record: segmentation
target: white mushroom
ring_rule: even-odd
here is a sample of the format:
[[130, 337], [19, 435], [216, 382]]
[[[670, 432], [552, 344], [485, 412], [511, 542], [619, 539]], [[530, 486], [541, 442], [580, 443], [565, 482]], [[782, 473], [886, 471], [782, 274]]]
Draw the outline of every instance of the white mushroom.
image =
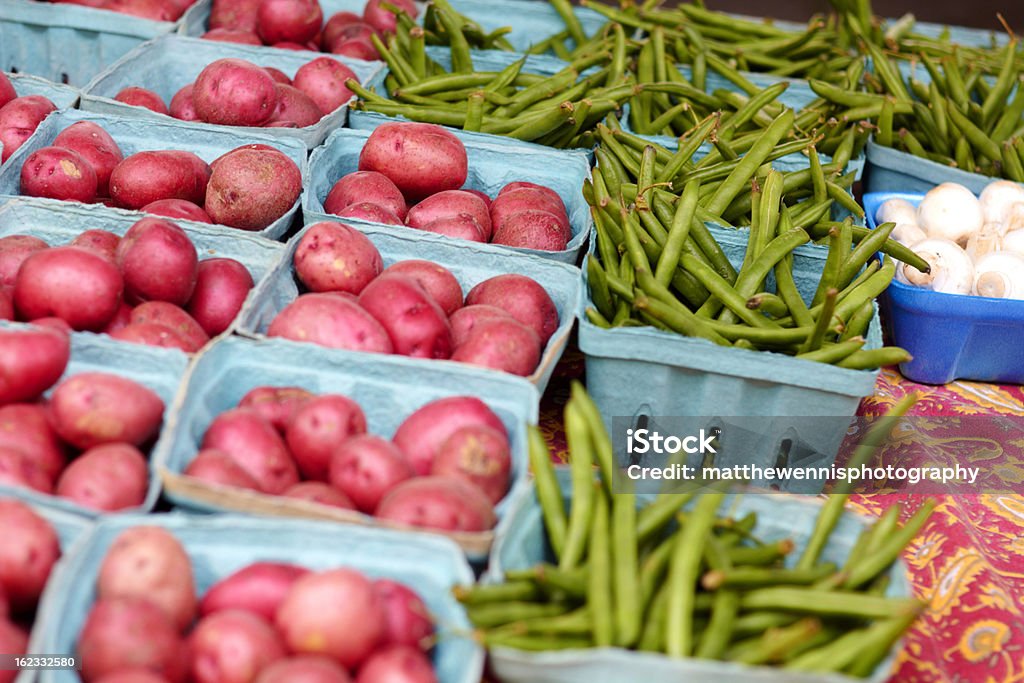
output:
[[975, 264], [979, 259], [992, 252], [996, 252], [1000, 250], [1003, 231], [1001, 223], [985, 223], [981, 229], [969, 237], [965, 251]]
[[876, 212], [875, 219], [878, 224], [888, 222], [917, 224], [917, 210], [915, 206], [906, 200], [899, 198], [891, 198], [882, 203], [878, 208]]
[[1008, 207], [1004, 216], [1003, 224], [1004, 228], [1004, 233], [1024, 229], [1024, 202], [1017, 202], [1012, 204]]
[[963, 249], [953, 241], [941, 238], [930, 238], [911, 246], [911, 249], [925, 260], [930, 265], [931, 273], [924, 273], [907, 264], [898, 264], [896, 278], [901, 282], [939, 292], [958, 294], [970, 294], [974, 284], [974, 268], [971, 260]]
[[964, 186], [954, 183], [942, 183], [928, 192], [918, 207], [918, 223], [930, 238], [944, 238], [965, 246], [970, 235], [980, 230], [984, 222], [984, 214], [979, 200]]
[[897, 223], [897, 224], [890, 236], [890, 238], [895, 240], [905, 246], [909, 246], [927, 239], [927, 236], [921, 228], [915, 223]]
[[1024, 229], [1019, 229], [1007, 233], [1002, 237], [1001, 244], [1001, 250], [1005, 252], [1010, 252], [1019, 254], [1024, 256]]
[[979, 198], [985, 217], [986, 222], [999, 222], [1006, 223], [1010, 207], [1017, 203], [1024, 203], [1024, 185], [1010, 180], [998, 180], [988, 184], [982, 192]]
[[980, 258], [975, 265], [974, 293], [979, 296], [1012, 299], [1024, 299], [1024, 256], [1011, 252], [1002, 251], [990, 253]]

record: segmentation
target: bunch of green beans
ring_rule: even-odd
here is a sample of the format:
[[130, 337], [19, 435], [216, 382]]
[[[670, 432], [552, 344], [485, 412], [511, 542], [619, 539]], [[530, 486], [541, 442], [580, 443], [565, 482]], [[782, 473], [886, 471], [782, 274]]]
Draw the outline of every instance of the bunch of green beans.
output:
[[[694, 153], [713, 130], [716, 119], [711, 117], [674, 153], [620, 130], [598, 125], [601, 145], [596, 152], [598, 164], [584, 189], [596, 227], [596, 249], [586, 263], [592, 304], [585, 314], [597, 327], [650, 326], [728, 346], [777, 352], [852, 369], [869, 369], [910, 360], [906, 351], [898, 348], [863, 349], [866, 332], [874, 314], [873, 300], [891, 283], [896, 267], [890, 258], [880, 265], [873, 257], [878, 250], [927, 271], [928, 265], [910, 250], [888, 238], [895, 224], [886, 224], [873, 231], [846, 222], [833, 223], [827, 219], [833, 202], [863, 216], [863, 211], [847, 191], [853, 174], [840, 175], [849, 157], [848, 148], [824, 165], [810, 141], [780, 142], [792, 126], [793, 112], [787, 109], [737, 157], [731, 159], [715, 150], [696, 162]], [[813, 300], [807, 303], [796, 289], [792, 250], [813, 240], [823, 240], [829, 250]], [[725, 226], [748, 225], [746, 257], [737, 271], [707, 226], [708, 222]], [[772, 168], [771, 160], [807, 148], [810, 158], [809, 168], [785, 173]], [[766, 291], [770, 272], [776, 281], [775, 291]]]
[[[842, 566], [821, 560], [849, 494], [840, 490], [823, 504], [810, 539], [795, 560], [785, 561], [797, 550], [792, 539], [765, 541], [758, 537], [758, 516], [753, 513], [736, 519], [725, 511], [723, 493], [672, 493], [643, 502], [633, 493], [611, 491], [615, 465], [611, 442], [595, 405], [578, 382], [564, 411], [572, 478], [570, 498], [564, 496], [542, 436], [535, 427], [530, 432], [530, 456], [551, 560], [530, 568], [506, 571], [504, 582], [455, 588], [484, 645], [534, 651], [612, 647], [813, 672], [838, 672], [868, 677], [925, 606], [918, 599], [885, 597], [890, 567], [926, 522], [935, 504], [929, 500], [901, 526], [902, 510], [897, 505], [861, 533]], [[865, 462], [917, 397], [912, 397], [898, 404], [888, 418], [874, 426], [850, 461]]]

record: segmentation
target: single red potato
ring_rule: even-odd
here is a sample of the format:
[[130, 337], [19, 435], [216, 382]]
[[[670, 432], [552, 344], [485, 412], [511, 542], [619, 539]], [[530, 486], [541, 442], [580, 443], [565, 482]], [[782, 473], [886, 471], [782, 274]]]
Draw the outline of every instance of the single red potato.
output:
[[177, 349], [186, 353], [192, 353], [192, 346], [176, 332], [165, 325], [152, 323], [129, 323], [114, 330], [105, 330], [111, 337], [120, 341], [164, 348]]
[[259, 36], [253, 31], [229, 29], [225, 28], [216, 28], [208, 31], [202, 34], [201, 38], [212, 41], [261, 46], [263, 43]]
[[284, 433], [293, 416], [299, 408], [316, 395], [301, 387], [284, 387], [262, 386], [251, 390], [240, 400], [238, 408], [250, 408], [259, 414], [280, 432]]
[[290, 657], [276, 662], [261, 670], [260, 675], [256, 678], [255, 683], [353, 683], [346, 670], [333, 660], [326, 657], [307, 655]]
[[109, 197], [109, 180], [114, 169], [124, 158], [119, 146], [102, 127], [91, 121], [79, 121], [70, 126], [57, 135], [53, 142], [53, 146], [69, 149], [76, 152], [92, 166], [97, 176], [97, 197]]
[[388, 225], [396, 225], [400, 226], [404, 224], [398, 216], [387, 209], [379, 205], [367, 202], [363, 202], [348, 206], [334, 213], [338, 216], [344, 218], [356, 219], [374, 223], [378, 223]]
[[136, 306], [132, 311], [129, 324], [140, 325], [161, 325], [170, 329], [186, 344], [188, 352], [195, 352], [200, 349], [209, 341], [209, 337], [200, 325], [185, 311], [176, 305], [161, 301], [149, 301]]
[[[381, 5], [387, 0], [368, 0], [364, 8], [363, 19], [381, 33], [394, 33], [397, 25], [396, 15]], [[412, 0], [397, 0], [388, 3], [400, 9], [414, 19], [418, 16], [418, 9]]]
[[376, 61], [380, 59], [380, 55], [376, 47], [369, 40], [358, 38], [353, 38], [349, 39], [340, 39], [335, 41], [330, 50], [331, 54], [369, 61]]
[[50, 416], [57, 433], [68, 443], [81, 449], [87, 449], [101, 444], [122, 442], [140, 446], [157, 434], [162, 421], [164, 405], [160, 397], [147, 387], [121, 376], [96, 372], [83, 372], [66, 379], [57, 386], [50, 398]]
[[425, 225], [422, 229], [423, 231], [442, 235], [453, 238], [482, 243], [486, 241], [483, 228], [471, 214], [461, 213], [456, 215], [439, 218]]
[[15, 285], [18, 272], [22, 264], [28, 257], [37, 252], [48, 249], [49, 245], [44, 240], [32, 236], [16, 234], [0, 237], [0, 287], [11, 287]]
[[333, 452], [330, 463], [329, 478], [331, 485], [346, 495], [360, 511], [370, 514], [374, 513], [383, 497], [398, 484], [414, 476], [414, 471], [401, 451], [392, 443], [376, 435], [366, 434], [345, 439]]
[[550, 201], [552, 206], [560, 209], [562, 213], [567, 212], [563, 201], [558, 193], [550, 188], [539, 184], [525, 181], [516, 181], [506, 185], [498, 192], [498, 197], [520, 190], [530, 190], [544, 196]]
[[103, 511], [116, 511], [141, 506], [145, 501], [149, 483], [149, 474], [145, 458], [139, 450], [130, 444], [109, 443], [91, 448], [73, 460], [60, 476], [55, 488], [55, 494], [89, 509]]
[[449, 218], [462, 214], [468, 214], [472, 216], [480, 227], [483, 234], [484, 242], [490, 240], [492, 230], [490, 214], [487, 204], [475, 194], [461, 190], [448, 190], [432, 195], [410, 209], [406, 220], [407, 226], [422, 229], [434, 221], [443, 218]]
[[[63, 445], [50, 424], [45, 406], [39, 404], [21, 403], [12, 403], [0, 407], [0, 447], [10, 448], [31, 454], [37, 465], [47, 476], [52, 486], [66, 465], [66, 457]], [[7, 374], [0, 370], [0, 376]]]
[[527, 210], [547, 211], [557, 217], [567, 228], [570, 226], [564, 202], [556, 192], [547, 188], [529, 183], [513, 183], [504, 187], [491, 204], [491, 216], [495, 226], [499, 225], [510, 215]]
[[306, 480], [327, 481], [333, 451], [338, 445], [351, 437], [365, 433], [367, 429], [366, 417], [358, 404], [348, 397], [334, 394], [324, 394], [311, 399], [297, 409], [287, 427], [285, 435], [287, 445], [300, 471]]
[[237, 30], [247, 30], [255, 32], [258, 20], [258, 9], [261, 0], [213, 0], [208, 25], [211, 30], [222, 28]]
[[0, 526], [4, 531], [4, 543], [0, 545], [0, 588], [14, 612], [22, 612], [33, 609], [37, 603], [53, 567], [61, 554], [58, 536], [49, 522], [25, 503], [9, 498], [0, 499]]
[[293, 261], [296, 273], [303, 285], [313, 292], [341, 291], [357, 295], [383, 271], [382, 256], [369, 238], [355, 229], [341, 223], [321, 222], [309, 226], [297, 245]]
[[154, 672], [171, 683], [185, 683], [187, 675], [187, 664], [185, 644], [172, 620], [158, 607], [146, 600], [137, 598], [115, 598], [96, 601], [93, 606], [80, 633], [77, 648], [82, 678], [85, 683], [93, 683], [106, 675], [130, 668], [140, 668]]
[[493, 234], [492, 243], [514, 247], [546, 251], [564, 251], [572, 237], [570, 229], [566, 227], [563, 221], [548, 211], [536, 210], [526, 210], [505, 217]]
[[117, 234], [103, 230], [94, 229], [85, 231], [77, 236], [70, 242], [70, 246], [78, 247], [96, 254], [108, 260], [112, 263], [116, 263], [116, 252], [121, 238]]
[[324, 51], [338, 54], [337, 49], [348, 43], [355, 42], [370, 46], [375, 56], [379, 54], [372, 45], [372, 36], [376, 35], [376, 29], [360, 20], [337, 28], [328, 35], [326, 29], [321, 43]]
[[[179, 226], [167, 220], [158, 218], [144, 218], [135, 223], [125, 234], [118, 246], [117, 261], [124, 278], [126, 296], [133, 300], [167, 302], [179, 307], [187, 304], [195, 288], [198, 272], [198, 254], [190, 238]], [[153, 322], [150, 320], [136, 320], [132, 322]]]
[[317, 481], [304, 481], [291, 487], [281, 495], [285, 497], [347, 510], [356, 510], [355, 504], [340, 491], [323, 482]]
[[202, 618], [189, 638], [188, 647], [190, 653], [192, 681], [196, 683], [251, 683], [262, 669], [287, 655], [279, 636], [268, 621], [250, 612], [239, 610], [224, 610]]
[[332, 187], [324, 201], [324, 211], [335, 214], [346, 208], [357, 204], [366, 203], [377, 204], [404, 221], [408, 210], [402, 193], [388, 177], [375, 171], [359, 171], [345, 175], [339, 179]]
[[[11, 101], [18, 97], [17, 93], [9, 79], [4, 73], [0, 72], [0, 108], [1, 108]], [[349, 13], [344, 14], [351, 14], [355, 21], [359, 21], [359, 19], [356, 15]]]
[[246, 489], [258, 491], [259, 486], [255, 479], [250, 475], [230, 456], [222, 451], [213, 449], [205, 449], [200, 451], [184, 470], [184, 475], [199, 479], [210, 484]]
[[15, 311], [13, 301], [11, 288], [0, 286], [0, 320], [15, 320]]
[[[177, 119], [187, 121], [200, 121], [201, 119], [195, 109], [193, 98], [194, 83], [189, 83], [176, 92], [172, 98], [169, 105], [169, 115]], [[204, 38], [211, 39], [208, 33]]]
[[386, 329], [368, 312], [356, 302], [334, 293], [303, 294], [282, 310], [273, 320], [267, 330], [268, 336], [313, 343], [328, 347], [380, 353], [393, 353], [394, 347]]
[[356, 669], [368, 658], [383, 639], [385, 632], [385, 615], [383, 605], [369, 580], [357, 570], [342, 568], [304, 576], [295, 583], [276, 612], [275, 623], [290, 650], [296, 653], [329, 656], [347, 669]]
[[197, 613], [197, 601], [191, 561], [183, 545], [174, 535], [162, 527], [152, 526], [136, 526], [121, 532], [110, 547], [99, 569], [97, 589], [99, 599], [133, 598], [146, 600], [161, 609], [182, 632], [190, 626]]
[[[360, 15], [347, 11], [339, 11], [331, 15], [326, 21], [321, 32], [321, 38], [320, 47], [325, 51], [329, 51], [331, 45], [348, 27], [361, 24], [365, 25]], [[372, 27], [368, 28], [373, 31]], [[0, 102], [4, 102], [1, 98]]]
[[387, 494], [378, 507], [376, 516], [381, 519], [415, 527], [447, 531], [481, 532], [492, 528], [496, 520], [491, 502], [479, 488], [463, 480], [442, 476], [426, 476], [411, 479], [398, 485]]
[[76, 152], [63, 148], [50, 146], [38, 149], [27, 157], [22, 166], [20, 176], [20, 190], [23, 195], [37, 197], [92, 203], [97, 199], [97, 175], [91, 164]]
[[450, 327], [445, 313], [438, 304], [416, 280], [404, 275], [379, 276], [363, 289], [359, 296], [359, 304], [382, 324], [393, 344], [396, 353], [421, 358], [445, 359], [450, 357], [453, 349]]
[[68, 246], [53, 248], [35, 253], [22, 263], [14, 288], [14, 306], [23, 318], [30, 320], [52, 316], [65, 320], [73, 329], [96, 331], [103, 329], [113, 318], [120, 306], [124, 282], [121, 274], [116, 266], [101, 256], [77, 247]]
[[193, 153], [175, 150], [141, 151], [126, 158], [112, 170], [109, 187], [111, 197], [118, 207], [136, 210], [161, 199], [183, 199], [199, 205], [204, 202], [210, 177], [210, 167]]
[[514, 320], [510, 314], [503, 309], [488, 305], [476, 304], [462, 307], [450, 315], [449, 319], [453, 332], [453, 339], [456, 349], [463, 345], [477, 326], [489, 321], [502, 319], [509, 320]]
[[534, 330], [539, 336], [543, 348], [560, 324], [557, 308], [545, 289], [533, 279], [520, 274], [506, 274], [493, 277], [475, 286], [466, 297], [466, 305], [482, 304], [490, 305], [503, 309], [518, 321]]
[[407, 457], [418, 475], [426, 475], [431, 471], [433, 464], [445, 441], [464, 426], [479, 424], [491, 427], [506, 435], [507, 431], [500, 418], [480, 399], [468, 396], [456, 396], [436, 400], [421, 407], [406, 418], [396, 431], [392, 440]]
[[63, 373], [70, 357], [70, 342], [67, 334], [50, 329], [33, 329], [29, 330], [0, 330], [0, 405], [17, 402], [34, 400], [55, 383]]
[[307, 94], [291, 85], [276, 83], [278, 93], [277, 104], [269, 122], [290, 122], [295, 123], [297, 127], [301, 128], [315, 125], [321, 119], [323, 114], [317, 105]]
[[283, 440], [271, 424], [254, 411], [242, 408], [223, 412], [210, 424], [204, 436], [201, 447], [221, 450], [233, 458], [258, 484], [262, 492], [273, 494], [280, 494], [299, 481], [298, 470]]
[[196, 79], [192, 93], [192, 97], [196, 112], [201, 120], [216, 124], [240, 126], [258, 126], [270, 120], [277, 103], [277, 92], [274, 79], [262, 68], [245, 60], [234, 58], [223, 58], [215, 61], [205, 67]]
[[51, 479], [38, 463], [25, 451], [4, 446], [0, 446], [0, 483], [12, 486], [32, 489], [39, 492], [48, 494], [53, 492], [53, 483]]
[[30, 95], [16, 98], [0, 108], [0, 163], [5, 162], [35, 131], [39, 124], [52, 112], [56, 110], [56, 106], [46, 97], [39, 95]]
[[450, 132], [439, 126], [431, 124], [405, 122], [401, 123], [387, 123], [375, 128], [365, 143], [359, 159], [359, 171], [378, 171], [392, 180], [409, 202], [416, 202], [441, 191], [460, 189], [466, 181], [468, 173], [468, 159], [465, 148], [460, 140]]
[[383, 271], [386, 274], [397, 274], [410, 277], [420, 284], [449, 317], [463, 306], [463, 293], [460, 284], [453, 274], [445, 267], [430, 261], [411, 259], [394, 263]]
[[323, 12], [317, 0], [261, 0], [257, 10], [257, 31], [264, 44], [273, 45], [284, 42], [306, 43], [314, 39], [321, 29], [323, 22]]
[[477, 486], [489, 499], [492, 503], [497, 504], [508, 492], [512, 464], [509, 443], [507, 437], [493, 428], [481, 425], [468, 425], [455, 432], [446, 440], [433, 464], [431, 474], [459, 478]]
[[429, 658], [419, 649], [406, 646], [394, 646], [377, 652], [361, 667], [355, 683], [439, 683]]
[[536, 369], [540, 362], [542, 351], [539, 338], [534, 330], [512, 318], [485, 321], [475, 325], [462, 342], [453, 352], [452, 360], [498, 370], [525, 377], [531, 375]]
[[[309, 62], [298, 69], [293, 79], [293, 85], [310, 97], [324, 114], [330, 113], [349, 102], [355, 96], [346, 85], [347, 79], [358, 79], [353, 71], [336, 59], [329, 57], [319, 57]], [[263, 0], [267, 2], [295, 1], [293, 0]]]
[[169, 111], [163, 100], [157, 93], [142, 87], [131, 86], [123, 89], [117, 93], [114, 98], [115, 100], [126, 104], [145, 108], [160, 114], [168, 115]]
[[308, 569], [291, 564], [274, 562], [255, 562], [220, 580], [208, 589], [199, 604], [199, 613], [203, 616], [226, 610], [244, 610], [268, 620], [273, 620], [280, 606], [297, 580], [311, 573]]
[[214, 170], [210, 178], [204, 208], [214, 222], [246, 230], [263, 230], [287, 213], [295, 204], [301, 194], [302, 186], [301, 172], [295, 162], [276, 149], [250, 149], [240, 148], [223, 156], [215, 162]]
[[263, 66], [264, 70], [278, 83], [288, 85], [292, 84], [291, 78], [281, 70], [274, 67]]
[[141, 211], [169, 218], [187, 220], [209, 224], [213, 222], [201, 207], [191, 202], [181, 199], [163, 199], [151, 203], [141, 208]]
[[122, 300], [120, 307], [112, 320], [103, 328], [102, 332], [110, 335], [122, 330], [130, 325], [130, 320], [132, 307]]
[[414, 647], [424, 650], [430, 649], [434, 628], [433, 620], [424, 602], [416, 592], [401, 583], [387, 579], [379, 579], [374, 582], [374, 589], [384, 604], [386, 620], [386, 626], [383, 646], [391, 646], [398, 645]]
[[200, 261], [198, 265], [196, 285], [187, 306], [187, 311], [211, 338], [226, 331], [237, 316], [254, 284], [251, 274], [243, 264], [231, 258], [213, 258]]

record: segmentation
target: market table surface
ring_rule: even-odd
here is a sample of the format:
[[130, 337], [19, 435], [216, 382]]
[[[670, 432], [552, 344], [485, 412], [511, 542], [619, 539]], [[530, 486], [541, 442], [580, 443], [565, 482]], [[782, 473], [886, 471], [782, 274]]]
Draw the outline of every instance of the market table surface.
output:
[[[906, 638], [889, 683], [1015, 683], [1024, 679], [1024, 498], [1013, 495], [944, 496], [931, 519], [904, 555], [916, 593], [929, 602], [929, 607]], [[920, 385], [904, 379], [894, 367], [882, 371], [873, 395], [861, 403], [859, 414], [867, 416], [882, 414], [908, 392], [916, 391], [921, 397], [909, 415], [955, 417], [991, 414], [1024, 416], [1024, 387], [961, 382], [943, 386]], [[575, 348], [568, 349], [541, 403], [541, 428], [556, 458], [564, 462], [567, 447], [562, 426], [562, 409], [568, 398], [570, 381], [584, 375], [583, 357]], [[857, 495], [852, 502], [859, 510], [878, 515], [900, 496], [896, 494]], [[1003, 455], [999, 443], [987, 442], [989, 460], [995, 468]]]

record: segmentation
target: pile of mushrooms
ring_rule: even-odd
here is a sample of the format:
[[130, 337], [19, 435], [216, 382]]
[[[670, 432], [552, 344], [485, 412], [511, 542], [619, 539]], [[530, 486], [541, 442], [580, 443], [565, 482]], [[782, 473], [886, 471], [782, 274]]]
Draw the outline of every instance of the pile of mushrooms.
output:
[[902, 199], [895, 198], [885, 201], [876, 212], [876, 221], [897, 223], [891, 237], [914, 251], [929, 263], [932, 272], [924, 273], [907, 264], [899, 264], [895, 277], [901, 282], [944, 293], [1024, 300], [1024, 185], [1005, 180], [989, 183], [978, 198], [967, 187], [954, 183], [942, 183], [928, 192], [917, 207]]

